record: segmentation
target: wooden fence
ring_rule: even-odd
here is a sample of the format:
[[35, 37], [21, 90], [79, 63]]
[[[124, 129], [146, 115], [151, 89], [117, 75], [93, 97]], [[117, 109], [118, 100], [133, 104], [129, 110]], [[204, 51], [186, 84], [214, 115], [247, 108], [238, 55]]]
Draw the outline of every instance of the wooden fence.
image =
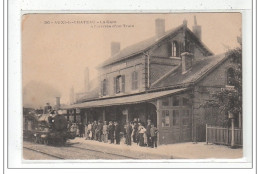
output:
[[[212, 126], [206, 125], [206, 142], [209, 143], [220, 144], [227, 145], [231, 145], [231, 139], [232, 133], [231, 128], [225, 128]], [[234, 135], [235, 145], [238, 146], [243, 146], [243, 136], [242, 129], [236, 128], [234, 130]]]

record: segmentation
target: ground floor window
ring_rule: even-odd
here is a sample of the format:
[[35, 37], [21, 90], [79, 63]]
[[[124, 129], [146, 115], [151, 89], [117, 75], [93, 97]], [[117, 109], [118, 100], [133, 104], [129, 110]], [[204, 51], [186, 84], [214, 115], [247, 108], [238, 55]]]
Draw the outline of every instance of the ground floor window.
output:
[[187, 125], [189, 125], [190, 121], [190, 111], [188, 110], [183, 110], [183, 115], [182, 124], [186, 126]]
[[179, 111], [180, 110], [173, 110], [173, 126], [174, 126], [178, 125]]
[[169, 127], [170, 125], [170, 119], [169, 110], [163, 110], [162, 113], [162, 127]]

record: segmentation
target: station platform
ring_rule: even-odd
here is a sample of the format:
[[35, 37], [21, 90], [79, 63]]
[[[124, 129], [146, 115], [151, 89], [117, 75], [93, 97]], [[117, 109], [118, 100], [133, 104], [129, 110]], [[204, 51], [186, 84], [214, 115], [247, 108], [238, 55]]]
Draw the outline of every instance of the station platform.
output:
[[145, 147], [141, 147], [134, 143], [130, 146], [126, 145], [122, 141], [120, 145], [101, 142], [96, 141], [92, 140], [86, 140], [83, 138], [76, 137], [75, 139], [67, 141], [69, 145], [75, 146], [94, 149], [99, 151], [103, 151], [105, 153], [111, 153], [118, 154], [130, 157], [134, 159], [238, 159], [243, 157], [243, 148], [232, 149], [227, 146], [211, 144], [206, 144], [206, 142], [193, 143], [193, 142], [180, 143], [176, 144], [161, 145], [156, 148]]

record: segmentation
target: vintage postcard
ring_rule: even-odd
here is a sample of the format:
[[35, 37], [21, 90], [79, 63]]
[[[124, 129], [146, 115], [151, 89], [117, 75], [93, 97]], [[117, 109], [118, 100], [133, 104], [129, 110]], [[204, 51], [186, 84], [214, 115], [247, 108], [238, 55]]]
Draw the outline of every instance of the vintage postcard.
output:
[[21, 44], [22, 48], [23, 146], [23, 160], [110, 160], [199, 159], [238, 159], [243, 158], [243, 124], [244, 116], [242, 112], [242, 58], [242, 13], [208, 13], [99, 13], [87, 14], [29, 13], [22, 16]]

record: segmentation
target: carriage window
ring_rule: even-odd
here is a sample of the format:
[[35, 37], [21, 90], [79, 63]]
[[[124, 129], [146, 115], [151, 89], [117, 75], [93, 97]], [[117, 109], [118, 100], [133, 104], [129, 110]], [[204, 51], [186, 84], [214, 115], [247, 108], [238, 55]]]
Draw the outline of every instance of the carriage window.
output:
[[173, 110], [173, 126], [176, 126], [178, 123], [177, 122], [179, 115], [179, 110]]
[[169, 98], [167, 97], [168, 98], [163, 98], [162, 101], [162, 105], [164, 106], [168, 106], [169, 104]]
[[173, 106], [179, 106], [180, 105], [180, 101], [179, 96], [174, 96], [172, 97], [173, 101]]
[[162, 127], [169, 127], [170, 125], [169, 110], [163, 110], [162, 113]]

